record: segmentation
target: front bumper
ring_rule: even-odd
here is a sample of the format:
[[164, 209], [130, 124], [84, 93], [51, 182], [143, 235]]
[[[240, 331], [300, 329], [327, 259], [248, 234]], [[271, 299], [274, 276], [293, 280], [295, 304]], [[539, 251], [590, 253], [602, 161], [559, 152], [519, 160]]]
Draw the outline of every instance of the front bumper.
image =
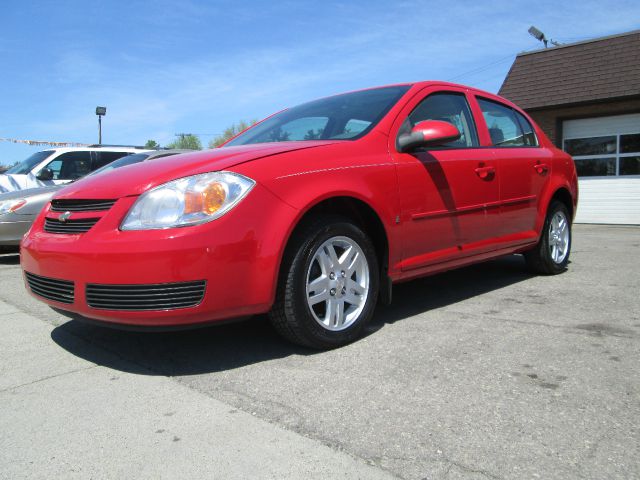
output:
[[[257, 184], [249, 196], [223, 217], [199, 226], [161, 230], [137, 231], [121, 231], [117, 228], [136, 198], [122, 198], [85, 234], [54, 234], [43, 231], [44, 218], [49, 212], [45, 209], [21, 244], [21, 263], [24, 272], [46, 278], [73, 282], [74, 294], [71, 302], [62, 302], [43, 297], [26, 286], [34, 297], [54, 307], [92, 319], [120, 324], [159, 327], [188, 325], [245, 316], [267, 311], [273, 303], [281, 252], [296, 211]], [[206, 282], [203, 299], [195, 306], [165, 308], [161, 302], [144, 310], [114, 310], [92, 307], [87, 300], [87, 289], [95, 285], [123, 288], [143, 288], [147, 285], [175, 284], [183, 282]], [[274, 215], [264, 215], [265, 210]]]
[[0, 216], [0, 246], [18, 246], [22, 238], [31, 226], [36, 216], [34, 215], [20, 215], [13, 213], [9, 213]]

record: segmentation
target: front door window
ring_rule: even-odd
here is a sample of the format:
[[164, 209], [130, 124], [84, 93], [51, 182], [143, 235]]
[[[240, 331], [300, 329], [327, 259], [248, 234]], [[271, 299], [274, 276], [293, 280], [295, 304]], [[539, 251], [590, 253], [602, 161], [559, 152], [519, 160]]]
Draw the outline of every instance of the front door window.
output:
[[91, 155], [89, 151], [75, 151], [62, 154], [47, 164], [45, 168], [50, 169], [53, 173], [53, 180], [74, 180], [82, 177], [91, 171]]

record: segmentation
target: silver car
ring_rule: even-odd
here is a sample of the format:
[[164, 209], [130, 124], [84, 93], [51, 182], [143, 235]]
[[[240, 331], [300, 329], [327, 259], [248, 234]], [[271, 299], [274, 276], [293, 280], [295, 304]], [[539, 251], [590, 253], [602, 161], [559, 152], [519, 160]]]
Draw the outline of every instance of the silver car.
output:
[[[56, 192], [65, 187], [65, 185], [55, 185], [46, 187], [27, 189], [4, 193], [0, 194], [0, 250], [14, 250], [19, 245], [22, 238], [44, 206], [49, 202]], [[190, 152], [194, 150], [160, 150], [129, 155], [116, 160], [93, 172], [88, 175], [94, 175], [132, 164], [177, 154]]]

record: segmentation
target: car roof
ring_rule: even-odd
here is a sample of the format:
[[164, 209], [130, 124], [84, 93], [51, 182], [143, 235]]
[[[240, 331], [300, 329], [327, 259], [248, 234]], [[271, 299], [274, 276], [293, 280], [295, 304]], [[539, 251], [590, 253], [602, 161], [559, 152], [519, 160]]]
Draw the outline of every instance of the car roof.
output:
[[415, 91], [420, 90], [426, 87], [445, 87], [460, 88], [476, 95], [504, 103], [521, 111], [519, 107], [507, 99], [496, 94], [467, 85], [444, 81], [434, 80], [429, 80], [427, 81], [413, 82], [411, 90]]
[[137, 147], [101, 147], [90, 146], [86, 147], [62, 147], [50, 149], [42, 150], [45, 151], [53, 151], [51, 152], [61, 153], [77, 151], [97, 151], [120, 152], [142, 153], [146, 152], [154, 150]]
[[491, 99], [497, 100], [519, 109], [518, 107], [508, 100], [493, 93], [473, 87], [467, 85], [438, 80], [425, 80], [424, 81], [397, 83], [370, 87], [344, 92], [339, 92], [325, 97], [321, 97], [318, 99], [328, 98], [345, 94], [391, 87], [409, 87], [405, 94], [412, 94], [426, 87], [444, 87], [461, 88], [475, 94]]

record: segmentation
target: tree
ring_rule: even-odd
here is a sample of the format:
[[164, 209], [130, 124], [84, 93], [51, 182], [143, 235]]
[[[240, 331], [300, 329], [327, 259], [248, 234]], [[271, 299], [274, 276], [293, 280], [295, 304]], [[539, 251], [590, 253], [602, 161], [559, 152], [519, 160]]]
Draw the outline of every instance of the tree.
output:
[[290, 137], [290, 133], [282, 130], [279, 126], [270, 132], [269, 137], [272, 142], [280, 142], [289, 141]]
[[222, 134], [216, 137], [209, 142], [209, 148], [215, 148], [219, 146], [257, 122], [257, 119], [248, 121], [240, 120], [237, 124], [233, 124], [229, 127], [224, 130]]
[[178, 139], [173, 142], [166, 145], [167, 148], [176, 149], [185, 149], [202, 150], [202, 145], [200, 139], [196, 136], [192, 134], [181, 134]]
[[323, 134], [324, 128], [320, 128], [316, 130], [311, 129], [305, 134], [304, 139], [305, 140], [311, 140], [320, 139], [322, 134]]
[[160, 148], [160, 145], [154, 140], [150, 139], [146, 141], [145, 148], [150, 149], [155, 149]]
[[20, 163], [19, 161], [15, 161], [13, 164], [9, 165], [0, 165], [0, 174], [4, 173], [5, 172], [11, 168], [19, 164]]

